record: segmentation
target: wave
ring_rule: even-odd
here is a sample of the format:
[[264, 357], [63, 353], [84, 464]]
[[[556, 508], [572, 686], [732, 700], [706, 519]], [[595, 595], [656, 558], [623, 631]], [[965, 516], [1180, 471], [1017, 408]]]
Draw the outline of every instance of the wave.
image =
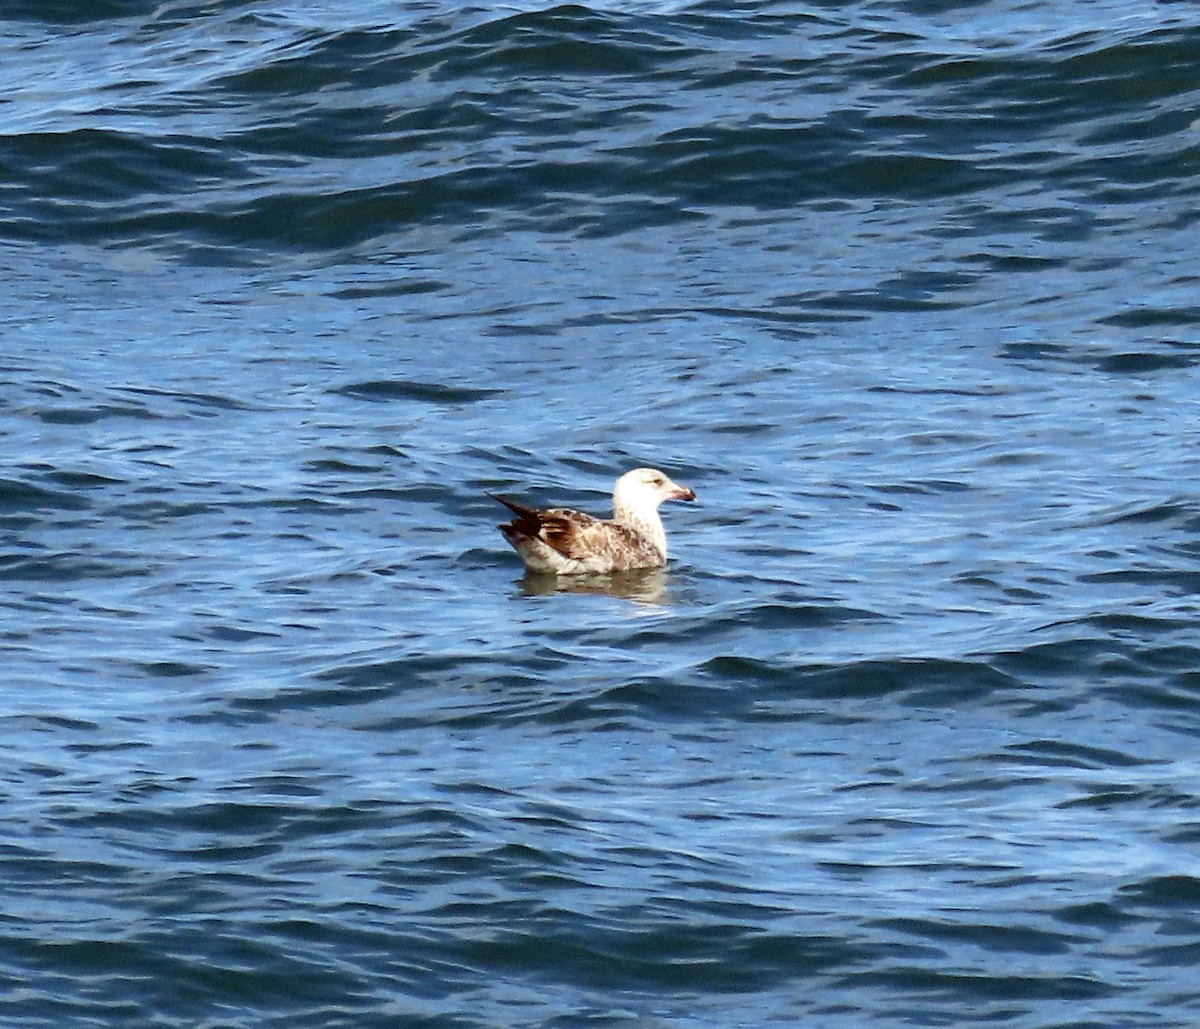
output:
[[[170, 11], [113, 3], [92, 18], [85, 35], [124, 59], [105, 66], [101, 106], [92, 81], [72, 79], [17, 104], [0, 144], [11, 209], [0, 229], [11, 240], [80, 241], [191, 249], [337, 251], [434, 223], [604, 236], [730, 212], [841, 204], [956, 200], [963, 218], [1044, 219], [1051, 234], [1057, 214], [1028, 208], [1013, 183], [1043, 183], [1046, 191], [1086, 191], [1108, 205], [1140, 204], [1148, 194], [1192, 196], [1194, 53], [1198, 30], [1187, 22], [1127, 30], [1124, 36], [1077, 34], [1032, 45], [1015, 35], [968, 43], [935, 34], [891, 36], [860, 24], [855, 13], [732, 18], [703, 4], [678, 13], [626, 12], [572, 5], [495, 17], [482, 10], [395, 25], [331, 26], [252, 15], [240, 6]], [[209, 35], [199, 66], [178, 63], [201, 22]], [[84, 7], [60, 3], [58, 18]]]

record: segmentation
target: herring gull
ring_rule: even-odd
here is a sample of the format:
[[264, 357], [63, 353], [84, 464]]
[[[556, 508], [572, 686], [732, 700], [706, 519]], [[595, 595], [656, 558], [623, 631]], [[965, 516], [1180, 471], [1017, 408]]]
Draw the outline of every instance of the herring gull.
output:
[[607, 573], [665, 566], [667, 555], [667, 541], [658, 509], [662, 502], [673, 499], [695, 501], [693, 489], [675, 484], [663, 472], [649, 468], [637, 468], [618, 478], [613, 491], [613, 518], [605, 521], [575, 510], [559, 508], [540, 510], [497, 496], [493, 497], [514, 512], [514, 520], [499, 526], [504, 538], [517, 551], [529, 571], [562, 575]]

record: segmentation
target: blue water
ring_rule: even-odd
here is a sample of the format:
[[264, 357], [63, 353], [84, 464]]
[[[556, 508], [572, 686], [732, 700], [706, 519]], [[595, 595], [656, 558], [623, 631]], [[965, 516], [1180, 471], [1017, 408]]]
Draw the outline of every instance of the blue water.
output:
[[[5, 1027], [822, 1027], [996, 1026], [1005, 1029], [1171, 1029], [1200, 1022], [1199, 479], [1200, 14], [1188, 3], [908, 3], [284, 4], [57, 0], [7, 5], [0, 22], [0, 634], [5, 684], [0, 757], [0, 1021]], [[604, 513], [615, 476], [642, 463], [661, 466], [701, 498], [666, 510], [670, 567], [618, 580], [529, 580], [494, 526], [505, 514], [485, 490]]]

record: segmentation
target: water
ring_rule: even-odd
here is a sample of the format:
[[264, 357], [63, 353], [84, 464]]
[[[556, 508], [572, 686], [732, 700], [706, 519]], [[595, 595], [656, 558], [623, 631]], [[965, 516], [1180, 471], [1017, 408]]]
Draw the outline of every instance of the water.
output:
[[[1197, 428], [1197, 123], [1200, 17], [1181, 3], [973, 3], [278, 4], [59, 2], [7, 5], [0, 40], [0, 564], [5, 690], [0, 847], [0, 1018], [6, 1026], [672, 1026], [1176, 1027], [1200, 1019], [1200, 833]], [[602, 511], [617, 473], [658, 464], [701, 496], [667, 511], [671, 567], [617, 582], [527, 582], [485, 489]]]

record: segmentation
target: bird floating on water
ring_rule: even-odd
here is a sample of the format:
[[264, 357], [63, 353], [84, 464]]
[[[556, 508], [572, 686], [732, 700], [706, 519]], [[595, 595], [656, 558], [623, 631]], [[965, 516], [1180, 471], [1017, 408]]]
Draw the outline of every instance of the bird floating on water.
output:
[[693, 489], [675, 484], [667, 475], [654, 468], [637, 468], [619, 477], [613, 491], [613, 519], [603, 520], [575, 510], [559, 508], [538, 510], [499, 496], [492, 497], [514, 512], [515, 520], [498, 526], [501, 532], [531, 572], [562, 575], [609, 573], [636, 569], [664, 567], [667, 557], [667, 541], [658, 508], [666, 500], [696, 500]]

